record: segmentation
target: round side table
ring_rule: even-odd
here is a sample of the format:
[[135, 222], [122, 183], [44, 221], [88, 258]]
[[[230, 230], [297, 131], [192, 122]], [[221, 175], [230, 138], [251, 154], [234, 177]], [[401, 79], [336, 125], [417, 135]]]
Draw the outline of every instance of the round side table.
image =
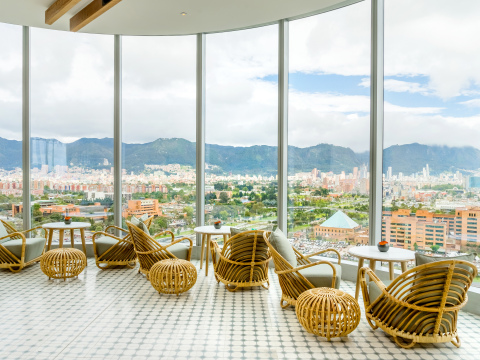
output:
[[223, 226], [219, 229], [217, 229], [212, 225], [208, 226], [195, 227], [194, 232], [197, 233], [202, 234], [201, 254], [200, 263], [200, 269], [202, 269], [203, 260], [205, 247], [206, 247], [205, 261], [206, 267], [205, 271], [205, 275], [208, 276], [208, 265], [210, 250], [210, 241], [212, 235], [223, 235], [224, 241], [226, 241], [231, 232], [230, 226]]
[[359, 272], [363, 265], [365, 259], [369, 260], [369, 265], [372, 270], [375, 271], [375, 267], [376, 261], [389, 262], [390, 281], [394, 279], [394, 262], [401, 262], [402, 273], [407, 270], [407, 262], [415, 260], [415, 252], [410, 250], [391, 247], [387, 252], [380, 252], [376, 246], [356, 246], [349, 249], [348, 253], [353, 256], [359, 258], [357, 276], [355, 297], [358, 301], [360, 284], [359, 279]]
[[91, 224], [86, 222], [73, 222], [70, 224], [66, 224], [63, 222], [58, 222], [54, 223], [48, 223], [41, 226], [49, 233], [47, 250], [50, 250], [53, 237], [53, 232], [58, 229], [59, 233], [59, 248], [63, 247], [64, 236], [64, 232], [70, 230], [71, 243], [72, 249], [74, 246], [74, 230], [80, 230], [82, 245], [85, 256], [87, 255], [86, 251], [85, 236], [85, 229], [91, 227]]
[[360, 321], [361, 313], [358, 302], [350, 295], [338, 289], [328, 288], [323, 287], [307, 290], [298, 297], [295, 309], [297, 318], [302, 326], [310, 333], [320, 336], [325, 337], [329, 340], [334, 337], [342, 337], [347, 335], [356, 329]]
[[78, 276], [85, 268], [87, 263], [87, 259], [84, 253], [78, 249], [68, 248], [60, 248], [48, 251], [41, 257], [40, 264], [42, 272], [50, 278], [57, 279], [64, 279], [64, 281], [68, 278], [72, 278]]
[[159, 293], [170, 294], [176, 294], [177, 296], [181, 293], [185, 292], [192, 288], [196, 282], [197, 278], [197, 272], [195, 267], [191, 262], [180, 259], [168, 259], [157, 262], [153, 265], [149, 272], [149, 279], [152, 285]]

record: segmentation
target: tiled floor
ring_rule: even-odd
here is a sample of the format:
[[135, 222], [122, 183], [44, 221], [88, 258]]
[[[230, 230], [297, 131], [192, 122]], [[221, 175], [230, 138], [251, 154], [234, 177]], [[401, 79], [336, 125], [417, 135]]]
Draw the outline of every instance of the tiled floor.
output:
[[[216, 283], [211, 272], [207, 278], [201, 270], [196, 285], [189, 292], [179, 296], [159, 295], [145, 278], [134, 270], [125, 269], [99, 270], [90, 258], [88, 268], [75, 280], [64, 282], [50, 281], [43, 275], [38, 264], [31, 266], [16, 274], [0, 269], [0, 359], [226, 359], [353, 359], [357, 360], [390, 359], [462, 359], [480, 359], [480, 317], [465, 313], [460, 314], [459, 331], [463, 344], [459, 350], [451, 344], [419, 345], [409, 350], [399, 348], [380, 330], [372, 331], [363, 318], [357, 329], [347, 337], [335, 339], [329, 342], [308, 333], [298, 324], [293, 307], [283, 311], [279, 306], [280, 290], [276, 276], [272, 270], [270, 277], [272, 285], [269, 291], [259, 288], [231, 293]], [[355, 284], [343, 281], [342, 289], [353, 294]]]

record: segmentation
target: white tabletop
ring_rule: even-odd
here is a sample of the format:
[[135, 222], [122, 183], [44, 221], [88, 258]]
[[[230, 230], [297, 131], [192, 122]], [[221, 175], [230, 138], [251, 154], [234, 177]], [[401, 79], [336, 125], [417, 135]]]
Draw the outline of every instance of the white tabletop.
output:
[[221, 229], [217, 229], [212, 225], [208, 226], [195, 227], [194, 232], [203, 234], [218, 235], [229, 235], [231, 231], [230, 226], [226, 226], [222, 225]]
[[91, 224], [86, 222], [71, 222], [73, 223], [67, 225], [63, 222], [56, 222], [54, 223], [48, 223], [41, 226], [45, 229], [76, 229], [87, 228], [91, 226]]
[[349, 249], [348, 252], [351, 255], [360, 258], [372, 260], [383, 261], [387, 262], [392, 261], [410, 261], [415, 259], [415, 252], [410, 250], [392, 247], [391, 246], [387, 252], [380, 252], [376, 246], [356, 246]]

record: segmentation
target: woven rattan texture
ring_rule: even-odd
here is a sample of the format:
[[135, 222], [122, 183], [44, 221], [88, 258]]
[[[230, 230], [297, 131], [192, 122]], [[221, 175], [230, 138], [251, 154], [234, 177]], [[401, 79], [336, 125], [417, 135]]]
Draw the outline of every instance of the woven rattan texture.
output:
[[152, 285], [159, 293], [168, 294], [174, 294], [178, 295], [191, 289], [197, 281], [197, 272], [195, 266], [189, 261], [178, 259], [167, 259], [159, 262], [152, 266], [149, 274], [149, 278]]
[[72, 248], [60, 248], [58, 249], [50, 250], [43, 255], [40, 262], [40, 267], [44, 274], [53, 279], [65, 279], [78, 276], [85, 268], [87, 264], [87, 260], [85, 254], [80, 250]]

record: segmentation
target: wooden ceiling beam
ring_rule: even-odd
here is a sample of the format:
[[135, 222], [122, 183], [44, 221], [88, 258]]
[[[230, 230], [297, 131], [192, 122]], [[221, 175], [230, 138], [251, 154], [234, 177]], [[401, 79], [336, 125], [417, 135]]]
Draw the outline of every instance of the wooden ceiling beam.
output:
[[79, 30], [88, 24], [107, 11], [120, 2], [122, 0], [93, 0], [92, 2], [70, 19], [70, 31], [75, 32]]
[[56, 0], [45, 12], [45, 24], [51, 25], [64, 15], [77, 4], [82, 0]]

